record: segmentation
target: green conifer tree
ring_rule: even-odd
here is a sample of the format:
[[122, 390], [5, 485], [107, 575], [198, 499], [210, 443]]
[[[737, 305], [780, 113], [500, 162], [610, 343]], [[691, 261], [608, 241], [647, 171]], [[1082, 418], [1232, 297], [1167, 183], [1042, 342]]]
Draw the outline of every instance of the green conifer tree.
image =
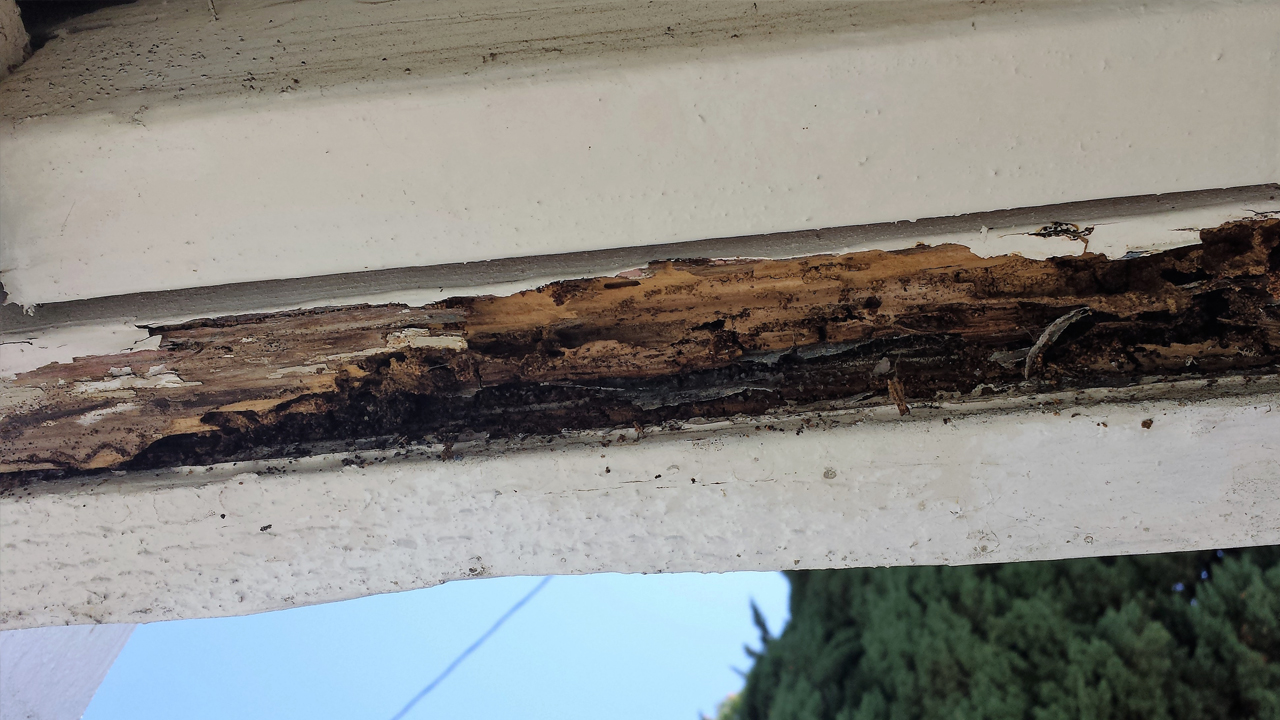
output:
[[787, 573], [791, 586], [791, 621], [779, 638], [770, 637], [757, 611], [763, 645], [731, 714], [735, 720], [1095, 720], [1280, 718], [1280, 547], [982, 566], [876, 568]]

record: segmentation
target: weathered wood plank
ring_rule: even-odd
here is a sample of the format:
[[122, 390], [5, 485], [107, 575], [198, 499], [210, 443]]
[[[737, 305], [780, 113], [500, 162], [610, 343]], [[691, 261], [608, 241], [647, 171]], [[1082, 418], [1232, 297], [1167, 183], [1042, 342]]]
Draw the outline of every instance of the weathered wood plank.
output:
[[1280, 355], [1280, 218], [1256, 218], [1202, 231], [1202, 244], [1116, 261], [1092, 254], [1035, 261], [1013, 255], [983, 258], [955, 245], [769, 261], [673, 261], [616, 277], [561, 282], [506, 297], [457, 298], [421, 308], [387, 305], [211, 319], [152, 329], [162, 340], [159, 349], [51, 365], [17, 376], [8, 389], [26, 394], [0, 419], [1, 465], [10, 485], [29, 474], [189, 464], [311, 453], [325, 447], [388, 446], [426, 437], [439, 441], [631, 426], [804, 407], [890, 402], [889, 381], [900, 383], [909, 404], [963, 394], [1139, 384], [1162, 378], [1273, 371]]

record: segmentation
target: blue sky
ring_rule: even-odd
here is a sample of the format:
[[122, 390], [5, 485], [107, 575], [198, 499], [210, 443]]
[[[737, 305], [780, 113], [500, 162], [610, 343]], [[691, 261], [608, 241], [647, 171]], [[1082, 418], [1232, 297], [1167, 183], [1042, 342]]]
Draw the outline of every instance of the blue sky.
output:
[[[540, 580], [531, 576], [460, 581], [432, 588], [244, 617], [177, 621], [139, 626], [91, 703], [84, 720], [341, 718], [379, 720], [389, 718]], [[693, 720], [743, 684], [733, 669], [750, 667], [742, 645], [759, 646], [748, 603], [754, 598], [777, 635], [787, 617], [788, 584], [779, 573], [557, 576], [405, 718], [436, 718], [675, 719]]]

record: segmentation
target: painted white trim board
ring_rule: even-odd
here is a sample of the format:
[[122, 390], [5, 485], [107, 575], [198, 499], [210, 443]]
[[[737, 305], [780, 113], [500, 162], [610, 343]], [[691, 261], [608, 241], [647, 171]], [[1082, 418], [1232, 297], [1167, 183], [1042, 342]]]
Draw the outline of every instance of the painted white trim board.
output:
[[970, 20], [796, 36], [749, 52], [718, 50], [635, 61], [588, 58], [541, 71], [479, 71], [463, 76], [347, 84], [281, 93], [209, 95], [123, 111], [119, 97], [107, 109], [18, 119], [0, 131], [0, 277], [13, 302], [25, 304], [267, 279], [566, 252], [919, 218], [1092, 199], [1280, 181], [1280, 7], [1270, 1], [1072, 4], [1069, 11], [1022, 12], [1035, 2]]
[[135, 627], [132, 623], [107, 625], [82, 625], [67, 627], [46, 627], [0, 632], [0, 716], [7, 720], [80, 720], [114, 661], [127, 642]]

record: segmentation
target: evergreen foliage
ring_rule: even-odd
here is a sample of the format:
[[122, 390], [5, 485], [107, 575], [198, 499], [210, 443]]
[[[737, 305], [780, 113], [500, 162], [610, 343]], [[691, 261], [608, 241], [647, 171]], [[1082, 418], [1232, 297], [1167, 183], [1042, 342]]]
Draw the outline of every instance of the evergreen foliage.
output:
[[756, 612], [763, 643], [731, 716], [736, 720], [1014, 720], [1068, 720], [1280, 718], [1280, 547], [982, 566], [874, 568], [787, 573], [792, 586], [790, 622], [780, 637], [772, 638]]

